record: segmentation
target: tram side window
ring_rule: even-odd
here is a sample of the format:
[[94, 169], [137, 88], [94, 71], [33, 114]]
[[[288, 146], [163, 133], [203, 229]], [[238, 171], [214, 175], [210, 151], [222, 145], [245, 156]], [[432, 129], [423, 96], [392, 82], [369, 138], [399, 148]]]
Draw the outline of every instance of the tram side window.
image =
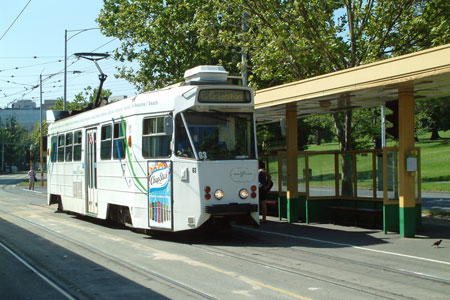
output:
[[73, 148], [73, 160], [76, 161], [81, 161], [81, 149], [82, 135], [81, 131], [77, 131], [74, 133]]
[[50, 152], [50, 156], [51, 162], [56, 162], [57, 146], [57, 138], [56, 136], [52, 136], [51, 139]]
[[72, 156], [73, 150], [72, 145], [73, 133], [68, 133], [66, 134], [65, 143], [65, 161], [72, 161]]
[[126, 136], [126, 126], [125, 122], [121, 122], [119, 123], [115, 123], [114, 125], [113, 146], [113, 158], [116, 159], [121, 159], [125, 158]]
[[110, 160], [111, 158], [111, 152], [112, 132], [112, 126], [110, 125], [106, 125], [101, 127], [101, 143], [100, 156], [102, 160]]
[[58, 136], [58, 162], [64, 162], [64, 158], [65, 142], [65, 135], [63, 134]]
[[142, 154], [143, 158], [166, 157], [170, 156], [170, 146], [171, 136], [165, 134], [164, 127], [164, 117], [158, 117], [154, 118], [144, 119], [143, 124]]

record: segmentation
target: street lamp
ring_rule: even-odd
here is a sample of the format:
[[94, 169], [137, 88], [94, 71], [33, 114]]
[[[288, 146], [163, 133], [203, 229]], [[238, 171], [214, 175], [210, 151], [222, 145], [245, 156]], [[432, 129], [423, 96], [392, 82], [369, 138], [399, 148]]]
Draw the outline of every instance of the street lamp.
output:
[[[94, 30], [100, 28], [90, 28], [86, 29], [70, 30], [65, 29], [65, 51], [64, 70], [64, 91], [63, 106], [63, 110], [66, 110], [67, 92], [67, 42], [71, 39], [77, 35], [86, 31]], [[71, 36], [68, 39], [68, 32], [77, 32]]]
[[40, 161], [41, 179], [41, 186], [45, 185], [44, 184], [43, 171], [43, 139], [42, 120], [42, 74], [40, 74]]

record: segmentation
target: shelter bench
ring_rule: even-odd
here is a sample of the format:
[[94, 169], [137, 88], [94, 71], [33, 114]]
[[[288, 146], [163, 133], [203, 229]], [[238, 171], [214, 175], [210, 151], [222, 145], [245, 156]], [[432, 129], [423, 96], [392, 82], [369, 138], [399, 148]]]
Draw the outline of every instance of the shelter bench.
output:
[[358, 216], [363, 215], [370, 215], [374, 216], [374, 220], [373, 227], [376, 228], [377, 224], [377, 216], [383, 215], [383, 209], [381, 208], [369, 208], [341, 206], [324, 206], [324, 208], [330, 210], [332, 213], [334, 224], [336, 224], [338, 220], [338, 216], [344, 214], [349, 214], [354, 215], [354, 220], [355, 227], [358, 223]]

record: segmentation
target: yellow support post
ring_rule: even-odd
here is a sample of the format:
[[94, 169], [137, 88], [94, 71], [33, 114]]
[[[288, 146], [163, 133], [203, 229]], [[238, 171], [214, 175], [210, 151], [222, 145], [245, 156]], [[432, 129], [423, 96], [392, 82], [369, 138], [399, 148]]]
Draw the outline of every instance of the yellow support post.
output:
[[287, 218], [289, 223], [292, 223], [298, 221], [300, 217], [300, 208], [298, 196], [298, 160], [297, 137], [297, 114], [296, 103], [286, 105], [286, 112], [287, 126], [286, 130], [287, 142]]
[[415, 199], [415, 174], [407, 171], [407, 156], [413, 153], [414, 149], [414, 99], [413, 86], [410, 85], [405, 87], [400, 88], [398, 92], [399, 100], [399, 168], [399, 202], [400, 224], [400, 235], [403, 237], [414, 237], [416, 232], [416, 215], [417, 215]]

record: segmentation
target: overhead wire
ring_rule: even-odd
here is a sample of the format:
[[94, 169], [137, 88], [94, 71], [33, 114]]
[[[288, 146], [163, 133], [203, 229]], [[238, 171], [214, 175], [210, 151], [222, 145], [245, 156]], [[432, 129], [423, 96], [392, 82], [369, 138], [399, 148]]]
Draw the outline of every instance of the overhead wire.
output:
[[[39, 88], [39, 84], [28, 84], [15, 82], [15, 84], [29, 86], [23, 90], [7, 95], [5, 93], [2, 96], [0, 92], [0, 98], [6, 98], [20, 94], [21, 94], [22, 100], [25, 96], [29, 95], [38, 88]], [[57, 90], [49, 90], [48, 85], [54, 83], [61, 82], [61, 80], [50, 82], [46, 82], [51, 78], [45, 78], [42, 83], [47, 86], [44, 92], [48, 95], [52, 93], [55, 94], [57, 93], [60, 94], [59, 89], [65, 85], [52, 85]], [[81, 72], [84, 74], [94, 73], [98, 73], [96, 68], [93, 66], [86, 68], [82, 68]], [[79, 62], [79, 58], [74, 59], [74, 53], [67, 58], [69, 61], [75, 59], [67, 65], [68, 69], [74, 65]], [[120, 82], [116, 83], [108, 82], [104, 88], [119, 87], [128, 83], [125, 82], [121, 83]], [[102, 69], [109, 73], [107, 70], [112, 66], [113, 66], [117, 63], [114, 61], [110, 61], [102, 65]], [[114, 38], [107, 42], [102, 44], [91, 51], [94, 52], [111, 43], [118, 39]], [[113, 88], [118, 92], [135, 90], [129, 87], [118, 90], [117, 88]], [[10, 75], [11, 78], [18, 77], [32, 77], [32, 75]], [[57, 62], [62, 62], [62, 60], [33, 65], [34, 66], [49, 64]], [[22, 67], [7, 69], [10, 70], [15, 70], [22, 69], [28, 67], [32, 67], [27, 65]], [[60, 75], [63, 74], [64, 68], [58, 72], [51, 75], [55, 76], [56, 74]], [[66, 85], [70, 87], [79, 86], [84, 86], [87, 84], [79, 84], [75, 85]], [[82, 74], [77, 74], [73, 79], [79, 78]], [[25, 57], [35, 59], [39, 57], [34, 56], [32, 57]], [[36, 99], [38, 97], [31, 97], [32, 99]], [[113, 52], [109, 51], [108, 53]]]
[[20, 56], [16, 57], [12, 56], [4, 57], [0, 56], [0, 59], [33, 59], [50, 58], [65, 58], [62, 56]]
[[57, 60], [59, 61], [53, 61], [44, 63], [29, 65], [17, 67], [17, 66], [12, 68], [6, 69], [0, 69], [0, 72], [8, 71], [13, 70], [17, 70], [27, 68], [38, 66], [40, 66], [55, 63], [59, 63], [64, 62], [61, 60]]
[[0, 42], [9, 31], [15, 23], [17, 20], [21, 15], [30, 3], [32, 1], [30, 0], [28, 2], [18, 15], [7, 29], [0, 38]]

